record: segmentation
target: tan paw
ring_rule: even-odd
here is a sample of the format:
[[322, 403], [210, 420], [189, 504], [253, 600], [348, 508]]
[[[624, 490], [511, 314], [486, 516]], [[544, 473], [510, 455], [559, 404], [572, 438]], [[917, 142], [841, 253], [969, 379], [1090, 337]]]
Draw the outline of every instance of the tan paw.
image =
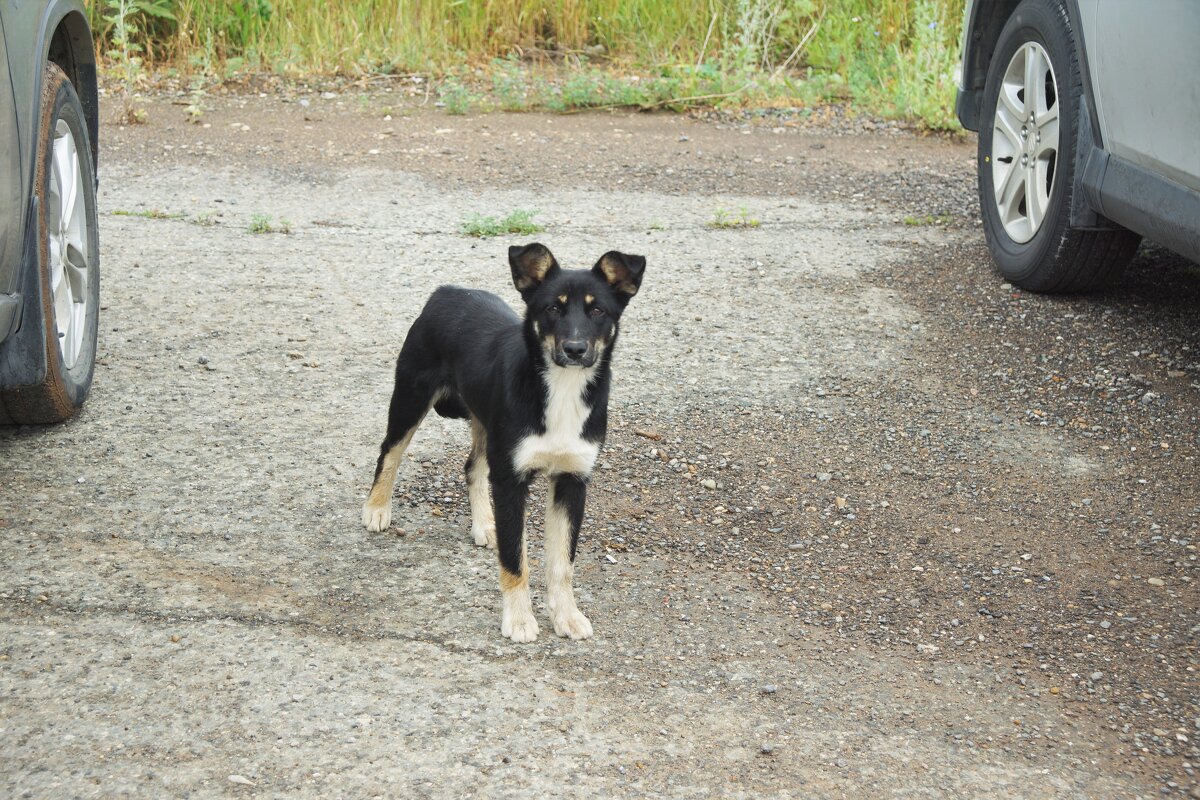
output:
[[536, 640], [539, 632], [539, 626], [531, 610], [527, 611], [506, 611], [502, 616], [501, 632], [503, 636], [517, 643], [527, 643]]
[[577, 609], [572, 609], [552, 615], [552, 621], [557, 635], [575, 640], [589, 639], [594, 633], [589, 619]]
[[481, 547], [486, 547], [494, 550], [496, 547], [496, 531], [494, 523], [484, 526], [473, 523], [471, 530], [475, 545]]
[[362, 515], [362, 521], [367, 530], [371, 532], [380, 532], [385, 530], [389, 527], [391, 520], [391, 506], [389, 497], [389, 501], [386, 505], [380, 506], [374, 506], [369, 503], [364, 504]]

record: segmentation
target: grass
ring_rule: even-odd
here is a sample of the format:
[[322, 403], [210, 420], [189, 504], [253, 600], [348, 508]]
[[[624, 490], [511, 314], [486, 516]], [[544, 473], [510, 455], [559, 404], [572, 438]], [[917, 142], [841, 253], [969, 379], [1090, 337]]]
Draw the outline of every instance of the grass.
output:
[[722, 229], [756, 228], [761, 225], [760, 220], [749, 216], [746, 208], [742, 207], [735, 213], [719, 207], [715, 212], [713, 218], [708, 224], [711, 228]]
[[[680, 107], [695, 105], [771, 106], [847, 101], [871, 113], [916, 120], [931, 128], [953, 128], [953, 80], [962, 10], [961, 0], [490, 0], [486, 3], [457, 0], [343, 0], [334, 4], [309, 0], [155, 0], [169, 7], [170, 16], [143, 14], [133, 32], [115, 27], [95, 4], [88, 5], [100, 52], [115, 52], [114, 41], [123, 36], [148, 66], [171, 70], [187, 79], [197, 74], [223, 79], [250, 71], [268, 71], [284, 75], [419, 76], [434, 83], [439, 101], [451, 115], [489, 109], [518, 110], [541, 108], [562, 111], [601, 106]], [[561, 71], [558, 80], [543, 77], [551, 67]], [[130, 59], [110, 57], [113, 70]]]
[[248, 231], [253, 234], [268, 234], [272, 233], [291, 234], [291, 223], [286, 220], [281, 219], [277, 226], [273, 221], [271, 216], [265, 214], [257, 213], [252, 215]]
[[460, 225], [460, 232], [465, 235], [480, 238], [485, 238], [509, 234], [529, 235], [545, 230], [544, 226], [532, 221], [538, 211], [517, 209], [502, 218], [475, 214]]
[[926, 215], [922, 217], [912, 216], [906, 216], [902, 219], [903, 225], [916, 227], [923, 226], [942, 225], [949, 224], [954, 218], [948, 214], [942, 214], [940, 215]]
[[135, 217], [149, 219], [163, 220], [166, 219], [177, 220], [186, 218], [186, 214], [179, 212], [167, 212], [159, 209], [141, 210], [137, 211], [121, 209], [115, 209], [109, 213], [114, 216]]

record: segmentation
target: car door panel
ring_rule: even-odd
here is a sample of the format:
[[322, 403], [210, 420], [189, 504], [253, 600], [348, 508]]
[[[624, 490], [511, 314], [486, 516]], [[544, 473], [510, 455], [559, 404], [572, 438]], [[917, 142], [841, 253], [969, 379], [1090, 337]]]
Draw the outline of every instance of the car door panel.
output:
[[1115, 155], [1189, 188], [1200, 191], [1200, 53], [1200, 4], [1192, 0], [1146, 0], [1138, 3], [1097, 0], [1080, 0], [1079, 6], [1104, 149]]
[[23, 187], [21, 164], [21, 139], [18, 128], [6, 47], [4, 40], [4, 22], [0, 19], [0, 293], [10, 293], [15, 291], [22, 245]]

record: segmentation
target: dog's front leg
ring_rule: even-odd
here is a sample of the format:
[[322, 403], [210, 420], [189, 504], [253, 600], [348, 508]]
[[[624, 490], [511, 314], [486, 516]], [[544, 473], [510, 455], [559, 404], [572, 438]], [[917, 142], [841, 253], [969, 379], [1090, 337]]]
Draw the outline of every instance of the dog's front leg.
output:
[[491, 479], [496, 528], [497, 550], [500, 566], [500, 585], [502, 593], [502, 635], [516, 642], [530, 642], [536, 639], [539, 627], [533, 612], [529, 591], [526, 546], [524, 534], [526, 496], [529, 482], [513, 478], [496, 478], [493, 471]]
[[590, 638], [593, 631], [589, 619], [578, 610], [573, 593], [573, 564], [586, 501], [586, 482], [579, 475], [561, 474], [553, 478], [549, 492], [546, 516], [545, 556], [546, 560], [547, 603], [556, 634], [576, 640]]

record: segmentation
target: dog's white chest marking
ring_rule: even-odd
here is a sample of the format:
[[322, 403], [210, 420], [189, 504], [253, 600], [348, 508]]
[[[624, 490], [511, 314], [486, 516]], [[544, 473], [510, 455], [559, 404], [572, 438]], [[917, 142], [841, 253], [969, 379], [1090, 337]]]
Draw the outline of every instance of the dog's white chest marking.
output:
[[584, 402], [583, 393], [595, 373], [595, 369], [565, 368], [551, 366], [547, 374], [547, 400], [545, 418], [546, 433], [526, 437], [516, 447], [513, 458], [515, 467], [519, 472], [543, 471], [549, 474], [569, 473], [587, 475], [591, 473], [599, 451], [599, 444], [586, 441], [582, 435], [584, 425], [591, 412], [591, 407]]

